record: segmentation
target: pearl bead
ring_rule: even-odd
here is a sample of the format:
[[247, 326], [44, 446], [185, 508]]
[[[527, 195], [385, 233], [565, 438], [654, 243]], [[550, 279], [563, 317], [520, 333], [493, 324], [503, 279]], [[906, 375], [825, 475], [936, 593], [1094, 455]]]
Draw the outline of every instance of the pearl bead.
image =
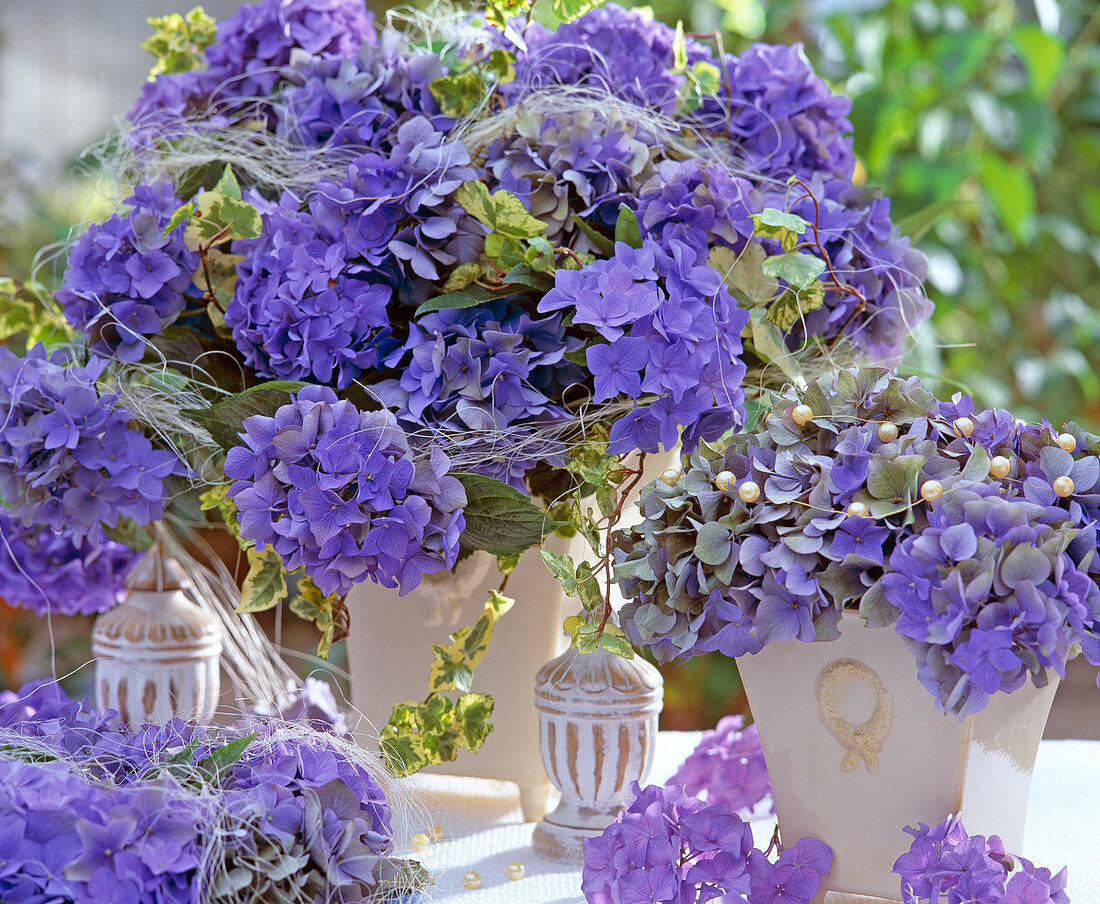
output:
[[738, 495], [741, 500], [746, 503], [754, 503], [760, 496], [760, 489], [759, 485], [752, 481], [744, 481], [738, 488]]
[[1057, 438], [1058, 445], [1066, 451], [1071, 453], [1075, 451], [1076, 447], [1076, 440], [1073, 435], [1066, 433], [1062, 433]]
[[991, 460], [990, 467], [990, 472], [993, 477], [1000, 479], [1005, 477], [1010, 473], [1011, 465], [1009, 459], [1003, 456], [996, 456]]
[[899, 433], [898, 426], [891, 422], [884, 422], [879, 426], [878, 433], [879, 439], [884, 443], [888, 443], [893, 441], [897, 438]]
[[661, 480], [668, 485], [671, 486], [675, 485], [681, 477], [681, 473], [678, 469], [670, 468], [664, 471], [661, 476]]
[[943, 488], [940, 482], [933, 480], [927, 480], [921, 485], [920, 492], [923, 499], [928, 502], [936, 502], [943, 494]]
[[525, 867], [521, 862], [513, 861], [508, 866], [506, 871], [509, 879], [513, 881], [518, 881], [524, 878], [525, 874]]
[[466, 872], [463, 878], [463, 886], [467, 889], [472, 890], [476, 890], [481, 887], [482, 881], [480, 874], [473, 870]]
[[853, 502], [846, 508], [846, 514], [851, 517], [858, 517], [863, 518], [871, 516], [869, 509], [863, 502]]
[[421, 853], [430, 845], [431, 840], [426, 833], [416, 833], [411, 840], [411, 846], [414, 852]]
[[430, 837], [432, 841], [439, 841], [443, 836], [443, 829], [441, 825], [437, 824], [433, 824], [431, 828]]
[[800, 404], [795, 407], [792, 412], [792, 418], [797, 425], [804, 426], [813, 419], [814, 413], [810, 406], [804, 404]]
[[1071, 477], [1067, 476], [1061, 476], [1054, 480], [1052, 485], [1055, 492], [1060, 497], [1065, 498], [1073, 495], [1075, 488], [1075, 484]]
[[961, 417], [954, 421], [953, 428], [955, 435], [961, 437], [970, 437], [974, 429], [974, 425], [971, 419], [966, 417]]
[[727, 470], [721, 471], [715, 476], [714, 481], [716, 488], [723, 492], [728, 491], [730, 483], [735, 479], [733, 473]]

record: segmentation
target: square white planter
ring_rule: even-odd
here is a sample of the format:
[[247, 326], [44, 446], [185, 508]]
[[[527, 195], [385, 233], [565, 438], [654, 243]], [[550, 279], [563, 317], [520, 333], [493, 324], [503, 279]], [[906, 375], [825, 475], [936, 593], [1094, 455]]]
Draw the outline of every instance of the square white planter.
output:
[[[996, 693], [982, 712], [962, 719], [937, 711], [933, 696], [918, 682], [916, 661], [893, 628], [868, 628], [855, 612], [846, 612], [840, 624], [841, 638], [830, 642], [785, 641], [767, 645], [760, 653], [737, 660], [753, 717], [757, 723], [771, 781], [782, 838], [788, 845], [807, 835], [819, 838], [833, 848], [835, 862], [821, 889], [900, 902], [900, 879], [891, 872], [894, 861], [909, 849], [911, 838], [902, 828], [922, 822], [932, 825], [957, 812], [969, 833], [1000, 835], [1009, 851], [1020, 852], [1030, 783], [1036, 752], [1059, 679], [1054, 674], [1046, 688], [1036, 689], [1029, 683], [1013, 694]], [[827, 901], [849, 901], [833, 894]]]

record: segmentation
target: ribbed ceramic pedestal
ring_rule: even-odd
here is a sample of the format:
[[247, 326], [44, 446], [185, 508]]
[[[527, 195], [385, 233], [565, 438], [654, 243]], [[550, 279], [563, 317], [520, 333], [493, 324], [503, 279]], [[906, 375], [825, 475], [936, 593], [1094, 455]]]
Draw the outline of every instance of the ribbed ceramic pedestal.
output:
[[175, 717], [209, 723], [217, 705], [220, 686], [219, 662], [222, 646], [222, 632], [217, 620], [186, 596], [187, 580], [180, 566], [154, 549], [138, 565], [130, 578], [130, 593], [123, 603], [96, 618], [92, 634], [92, 650], [96, 660], [95, 684], [97, 707], [116, 710], [126, 723], [163, 722]]
[[598, 835], [612, 822], [624, 804], [631, 782], [643, 782], [652, 764], [658, 717], [663, 701], [663, 682], [657, 669], [640, 658], [626, 660], [600, 649], [584, 655], [570, 649], [544, 666], [536, 677], [535, 701], [539, 714], [541, 751], [544, 767], [562, 796], [556, 809], [541, 820], [533, 833], [533, 846], [540, 854], [554, 859], [580, 863], [584, 839]]
[[766, 759], [783, 842], [791, 845], [803, 836], [814, 836], [832, 847], [835, 859], [817, 900], [833, 904], [877, 904], [900, 901], [900, 879], [891, 872], [895, 859], [908, 850], [911, 837], [902, 828], [922, 822], [933, 826], [956, 812], [970, 834], [1000, 835], [1009, 851], [1021, 851], [1028, 795], [1035, 757], [1057, 684], [1056, 674], [1042, 690], [1028, 684], [1011, 694], [996, 693], [982, 712], [960, 719], [937, 710], [932, 695], [918, 682], [916, 661], [893, 628], [868, 628], [855, 613], [844, 613], [837, 641], [814, 643], [791, 641], [769, 644], [759, 654], [738, 658], [738, 665]]
[[[544, 815], [553, 790], [544, 770], [539, 745], [539, 722], [531, 692], [539, 667], [565, 649], [567, 639], [560, 630], [565, 617], [575, 611], [576, 602], [567, 597], [545, 564], [537, 548], [523, 553], [504, 590], [517, 604], [497, 623], [488, 651], [473, 673], [473, 690], [490, 694], [494, 698], [493, 729], [478, 754], [460, 753], [456, 760], [427, 770], [517, 783], [525, 821], [536, 821]], [[492, 589], [500, 588], [503, 578], [492, 555], [477, 553], [461, 562], [454, 572], [426, 577], [422, 585], [405, 596], [368, 581], [354, 586], [346, 599], [350, 620], [348, 654], [353, 706], [367, 718], [357, 729], [356, 738], [367, 747], [376, 747], [379, 732], [389, 719], [394, 705], [407, 699], [422, 699], [426, 693], [433, 644], [447, 644], [451, 633], [477, 620]], [[551, 535], [544, 542], [545, 548], [582, 560], [592, 555], [582, 538], [564, 539]], [[675, 455], [647, 455], [644, 478], [632, 495], [674, 462]], [[628, 505], [622, 523], [633, 524], [640, 518], [634, 505]]]

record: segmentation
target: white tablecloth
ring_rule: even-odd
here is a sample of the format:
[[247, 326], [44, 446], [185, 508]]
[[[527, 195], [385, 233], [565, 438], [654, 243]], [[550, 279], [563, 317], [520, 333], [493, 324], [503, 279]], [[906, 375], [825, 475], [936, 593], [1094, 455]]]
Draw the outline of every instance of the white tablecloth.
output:
[[[509, 783], [441, 776], [417, 777], [418, 797], [425, 807], [423, 827], [409, 826], [410, 833], [429, 829], [433, 823], [442, 827], [444, 837], [419, 855], [437, 880], [426, 896], [439, 904], [583, 904], [579, 868], [541, 858], [530, 847], [534, 823], [522, 823], [517, 788]], [[1039, 751], [1032, 785], [1023, 856], [1056, 871], [1065, 865], [1069, 867], [1068, 893], [1074, 904], [1100, 904], [1100, 741], [1043, 741]], [[664, 783], [698, 741], [698, 733], [661, 732], [649, 783]], [[763, 819], [752, 824], [758, 842], [768, 843], [774, 823]], [[482, 886], [476, 892], [463, 888], [463, 875], [472, 868], [482, 876]], [[513, 860], [524, 864], [527, 877], [517, 882], [507, 879], [506, 868]]]

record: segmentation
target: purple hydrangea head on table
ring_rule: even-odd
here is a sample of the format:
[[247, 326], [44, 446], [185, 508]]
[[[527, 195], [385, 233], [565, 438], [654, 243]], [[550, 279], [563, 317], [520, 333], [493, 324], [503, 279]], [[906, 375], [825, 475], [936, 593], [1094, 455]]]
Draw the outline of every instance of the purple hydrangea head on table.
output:
[[[600, 623], [610, 589], [609, 546], [597, 538], [617, 521], [646, 454], [681, 446], [688, 452], [746, 425], [746, 406], [773, 389], [848, 360], [896, 365], [914, 328], [932, 312], [921, 288], [926, 262], [892, 223], [888, 198], [856, 181], [847, 100], [833, 95], [797, 46], [755, 46], [738, 57], [633, 10], [556, 2], [556, 28], [536, 23], [524, 2], [378, 24], [359, 0], [258, 0], [217, 24], [200, 12], [153, 20], [156, 66], [104, 160], [104, 172], [124, 187], [114, 214], [78, 232], [58, 290], [8, 279], [0, 287], [11, 304], [35, 314], [0, 363], [0, 492], [22, 528], [72, 532], [73, 560], [86, 543], [144, 547], [159, 530], [177, 534], [223, 520], [249, 558], [243, 611], [257, 611], [283, 602], [321, 626], [323, 650], [347, 628], [343, 597], [356, 582], [373, 581], [404, 593], [478, 549], [510, 561], [555, 530], [596, 540], [595, 562], [550, 556], [552, 570]], [[34, 556], [20, 561], [22, 577], [49, 594]], [[608, 630], [600, 640], [625, 653], [623, 638]]]
[[165, 724], [124, 727], [114, 712], [102, 713], [69, 699], [55, 683], [46, 682], [0, 693], [0, 814], [5, 826], [0, 842], [4, 865], [0, 872], [0, 901], [54, 901], [60, 904], [210, 901], [222, 904], [261, 900], [303, 902], [322, 900], [393, 901], [426, 881], [419, 863], [394, 857], [394, 814], [368, 753], [336, 735], [293, 726], [277, 718], [248, 718], [231, 727], [203, 729], [176, 719]]
[[1100, 665], [1100, 574], [1095, 526], [1100, 515], [1100, 439], [1071, 424], [1060, 433], [1048, 423], [1025, 424], [1001, 409], [977, 411], [969, 398], [960, 394], [945, 402], [923, 388], [916, 377], [904, 380], [872, 367], [815, 380], [804, 391], [779, 398], [758, 433], [736, 435], [723, 446], [703, 445], [643, 492], [643, 522], [616, 537], [616, 572], [628, 601], [620, 616], [627, 638], [665, 662], [715, 650], [732, 657], [754, 654], [773, 641], [835, 639], [843, 611], [853, 608], [871, 626], [895, 628], [916, 659], [917, 676], [941, 708], [962, 716], [982, 710], [992, 694], [1046, 684], [1048, 669], [1063, 677], [1066, 660], [1082, 651], [1089, 662]]

